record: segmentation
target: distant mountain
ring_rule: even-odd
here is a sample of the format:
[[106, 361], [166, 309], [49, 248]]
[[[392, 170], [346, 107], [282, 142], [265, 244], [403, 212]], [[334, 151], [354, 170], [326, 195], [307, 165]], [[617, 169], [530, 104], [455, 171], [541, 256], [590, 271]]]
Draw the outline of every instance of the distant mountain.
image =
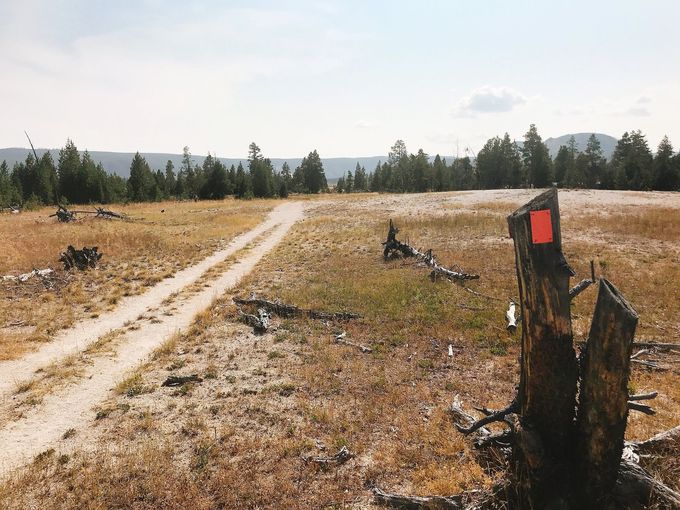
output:
[[[591, 133], [577, 133], [573, 134], [568, 134], [555, 138], [548, 138], [544, 141], [548, 148], [552, 159], [556, 156], [560, 146], [564, 145], [566, 146], [571, 136], [574, 137], [579, 151], [584, 151]], [[610, 160], [618, 141], [616, 138], [602, 133], [594, 133], [600, 142], [604, 157]]]

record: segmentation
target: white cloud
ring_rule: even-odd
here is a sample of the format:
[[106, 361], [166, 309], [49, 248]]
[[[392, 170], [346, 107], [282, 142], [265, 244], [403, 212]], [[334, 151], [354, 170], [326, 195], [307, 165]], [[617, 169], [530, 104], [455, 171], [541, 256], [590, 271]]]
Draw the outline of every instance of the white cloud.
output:
[[466, 118], [477, 116], [475, 114], [498, 113], [509, 112], [517, 106], [527, 103], [527, 98], [518, 92], [510, 88], [502, 87], [483, 86], [473, 91], [469, 96], [467, 96], [461, 99], [453, 109], [452, 116]]

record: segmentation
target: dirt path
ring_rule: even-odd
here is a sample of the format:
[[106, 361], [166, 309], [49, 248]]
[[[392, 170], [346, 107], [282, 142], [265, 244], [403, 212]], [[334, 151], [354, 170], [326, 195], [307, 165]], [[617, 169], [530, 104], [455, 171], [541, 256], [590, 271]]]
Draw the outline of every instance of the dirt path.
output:
[[[0, 364], [2, 388], [6, 391], [20, 378], [14, 370], [21, 371], [24, 377], [29, 376], [38, 368], [60, 357], [83, 348], [103, 334], [135, 318], [151, 306], [158, 306], [167, 295], [195, 281], [203, 271], [246, 245], [262, 233], [272, 229], [266, 238], [201, 291], [188, 297], [173, 316], [159, 316], [157, 321], [143, 323], [139, 329], [126, 332], [120, 339], [118, 351], [110, 358], [98, 358], [80, 381], [46, 397], [43, 403], [25, 414], [21, 420], [10, 423], [0, 430], [0, 442], [3, 446], [0, 456], [0, 476], [57, 443], [65, 431], [72, 428], [76, 430], [94, 418], [92, 407], [106, 398], [109, 392], [126, 373], [141, 362], [157, 347], [174, 334], [190, 325], [195, 315], [209, 306], [214, 299], [236, 284], [240, 278], [252, 270], [259, 260], [281, 240], [292, 225], [303, 217], [303, 206], [299, 203], [289, 203], [277, 207], [261, 225], [235, 239], [228, 248], [210, 257], [212, 265], [202, 261], [200, 271], [195, 266], [178, 274], [160, 290], [155, 288], [138, 299], [131, 299], [106, 318], [104, 327], [88, 320], [89, 328], [82, 324], [70, 330], [73, 339], [61, 334], [58, 349], [50, 345], [20, 361]], [[148, 298], [151, 293], [155, 299]]]
[[225, 249], [218, 251], [196, 264], [178, 272], [173, 277], [163, 280], [143, 294], [122, 299], [115, 309], [96, 318], [85, 320], [59, 333], [52, 341], [36, 351], [28, 354], [17, 360], [0, 362], [0, 400], [4, 400], [16, 389], [17, 384], [30, 378], [36, 370], [73, 353], [79, 352], [108, 332], [123, 327], [125, 323], [133, 321], [148, 309], [159, 305], [172, 294], [195, 282], [206, 270], [224, 260], [246, 246], [260, 235], [283, 221], [299, 217], [301, 207], [296, 203], [280, 205], [272, 211], [264, 222], [253, 229], [236, 237]]

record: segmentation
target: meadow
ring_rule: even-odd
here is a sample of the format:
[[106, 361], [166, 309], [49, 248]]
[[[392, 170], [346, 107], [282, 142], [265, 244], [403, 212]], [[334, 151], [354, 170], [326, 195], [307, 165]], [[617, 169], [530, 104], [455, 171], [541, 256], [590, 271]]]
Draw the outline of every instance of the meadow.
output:
[[[473, 405], [502, 409], [516, 393], [520, 331], [508, 333], [504, 317], [509, 299], [518, 299], [514, 255], [505, 217], [537, 193], [527, 189], [404, 195], [362, 194], [310, 200], [304, 219], [234, 288], [197, 316], [191, 328], [167, 340], [147, 362], [128, 375], [93, 412], [85, 430], [65, 430], [60, 446], [38, 455], [28, 468], [17, 470], [0, 485], [0, 507], [11, 509], [38, 507], [81, 508], [374, 508], [369, 489], [374, 486], [411, 494], [449, 494], [490, 487], [505, 474], [502, 458], [485, 458], [453, 427], [448, 408], [456, 397], [472, 412]], [[0, 231], [11, 247], [0, 261], [0, 273], [44, 267], [65, 244], [97, 244], [108, 256], [101, 270], [80, 274], [61, 289], [29, 295], [9, 286], [2, 290], [5, 321], [26, 321], [33, 329], [24, 335], [1, 329], [0, 357], [14, 357], [50, 335], [45, 323], [59, 327], [116, 304], [115, 299], [200, 258], [226, 240], [260, 221], [273, 202], [229, 202], [131, 206], [127, 213], [145, 220], [118, 223], [89, 220], [73, 225], [52, 225], [43, 219], [45, 212], [0, 217]], [[680, 343], [678, 287], [680, 277], [680, 195], [669, 193], [560, 191], [564, 253], [579, 279], [587, 277], [592, 259], [598, 273], [616, 284], [640, 315], [637, 339]], [[676, 353], [662, 358], [663, 372], [635, 365], [630, 380], [630, 392], [658, 391], [654, 416], [631, 413], [625, 437], [640, 440], [680, 424], [680, 367]], [[251, 294], [319, 310], [357, 312], [362, 318], [344, 322], [274, 318], [274, 328], [261, 336], [242, 323], [231, 297]], [[442, 265], [481, 275], [480, 279], [462, 284], [430, 279], [428, 269], [408, 259], [382, 260], [382, 245], [390, 218], [401, 229], [398, 237], [421, 249], [431, 248]], [[576, 342], [587, 336], [597, 291], [595, 285], [576, 298], [571, 311]], [[678, 491], [680, 468], [677, 451], [666, 458], [647, 461], [646, 468]], [[320, 466], [308, 458], [335, 453], [346, 446], [354, 457], [340, 465]], [[197, 374], [202, 380], [172, 388], [160, 387], [169, 374]], [[371, 347], [371, 353], [333, 341], [342, 330], [350, 342]], [[75, 311], [64, 322], [59, 319], [67, 308]]]

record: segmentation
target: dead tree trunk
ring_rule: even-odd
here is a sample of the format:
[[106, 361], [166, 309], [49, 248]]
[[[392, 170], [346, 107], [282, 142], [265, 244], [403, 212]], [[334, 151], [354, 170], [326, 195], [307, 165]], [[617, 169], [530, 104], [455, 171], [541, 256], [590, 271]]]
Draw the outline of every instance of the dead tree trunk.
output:
[[520, 417], [513, 453], [519, 503], [522, 508], [545, 508], [563, 506], [569, 497], [568, 483], [570, 471], [567, 461], [574, 415], [577, 378], [577, 364], [572, 342], [570, 314], [569, 279], [573, 274], [562, 253], [559, 210], [556, 190], [552, 189], [540, 195], [508, 217], [510, 232], [514, 240], [521, 309], [522, 331], [522, 361], [518, 398]]
[[638, 318], [637, 314], [612, 284], [603, 278], [600, 284], [599, 292], [588, 341], [582, 357], [577, 430], [577, 445], [576, 449], [579, 467], [578, 472], [585, 505], [598, 508], [606, 508], [611, 505], [612, 492], [615, 486], [624, 445], [624, 436], [628, 414], [629, 401], [628, 383], [632, 345]]

